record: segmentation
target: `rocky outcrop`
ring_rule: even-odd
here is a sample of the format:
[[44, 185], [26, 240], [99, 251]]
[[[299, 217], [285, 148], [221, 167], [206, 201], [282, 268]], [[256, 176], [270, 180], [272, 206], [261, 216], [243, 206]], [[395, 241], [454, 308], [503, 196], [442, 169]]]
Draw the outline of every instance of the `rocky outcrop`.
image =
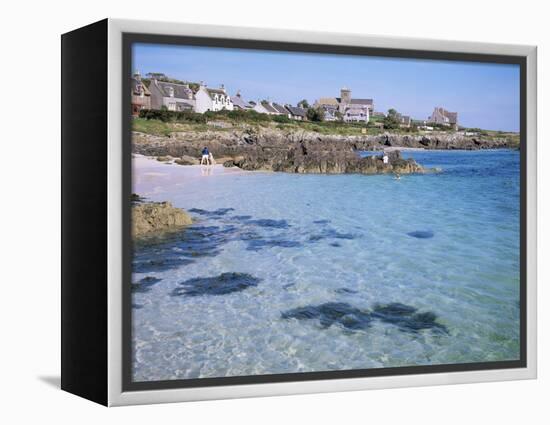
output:
[[310, 149], [306, 144], [302, 143], [290, 147], [286, 150], [271, 149], [267, 148], [252, 150], [239, 158], [224, 163], [225, 167], [236, 166], [245, 170], [262, 170], [297, 173], [343, 174], [347, 173], [370, 174], [396, 173], [400, 174], [421, 173], [427, 171], [412, 159], [403, 159], [399, 150], [388, 153], [388, 163], [384, 163], [382, 155], [361, 158], [357, 153], [351, 150], [343, 151], [334, 149], [324, 150]]
[[199, 159], [191, 156], [185, 155], [183, 155], [183, 156], [174, 160], [174, 164], [175, 163], [179, 165], [197, 165], [200, 163]]
[[479, 136], [466, 136], [459, 133], [443, 132], [430, 135], [412, 134], [392, 134], [347, 136], [343, 135], [325, 135], [313, 132], [301, 131], [287, 131], [274, 128], [246, 128], [229, 131], [192, 131], [171, 133], [170, 137], [133, 132], [133, 149], [135, 153], [156, 157], [169, 156], [180, 158], [184, 155], [199, 159], [203, 147], [207, 145], [216, 158], [240, 156], [257, 149], [277, 149], [286, 150], [297, 143], [306, 143], [310, 149], [322, 151], [337, 149], [342, 151], [361, 150], [377, 150], [388, 147], [398, 147], [436, 149], [461, 149], [469, 150], [517, 147], [517, 143], [507, 137], [495, 138]]
[[139, 201], [132, 204], [132, 234], [134, 238], [140, 238], [151, 235], [178, 230], [185, 226], [192, 224], [192, 218], [184, 211], [174, 207], [168, 202], [145, 202]]
[[353, 173], [374, 174], [392, 172], [406, 173], [423, 172], [423, 168], [413, 160], [404, 160], [400, 156], [390, 157], [390, 164], [384, 164], [379, 157], [371, 158], [360, 158], [356, 151], [368, 151], [392, 148], [453, 149], [464, 149], [468, 150], [481, 149], [515, 147], [514, 141], [505, 137], [501, 138], [483, 138], [448, 132], [435, 133], [431, 135], [402, 134], [362, 135], [355, 136], [335, 135], [327, 135], [299, 130], [287, 131], [276, 128], [248, 127], [227, 131], [192, 131], [171, 133], [170, 137], [156, 136], [134, 132], [133, 137], [133, 152], [149, 156], [181, 158], [176, 163], [183, 165], [195, 164], [204, 146], [208, 147], [224, 166], [237, 166], [246, 170], [265, 170], [301, 173]]

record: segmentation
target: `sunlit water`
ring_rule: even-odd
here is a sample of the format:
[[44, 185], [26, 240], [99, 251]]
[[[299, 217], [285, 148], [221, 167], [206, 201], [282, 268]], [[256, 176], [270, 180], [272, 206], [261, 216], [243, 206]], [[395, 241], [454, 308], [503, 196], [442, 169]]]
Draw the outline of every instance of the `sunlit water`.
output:
[[[423, 165], [443, 168], [443, 173], [403, 176], [399, 181], [388, 175], [302, 175], [278, 173], [248, 173], [216, 167], [212, 170], [163, 164], [147, 158], [134, 159], [134, 192], [154, 201], [171, 201], [175, 206], [194, 211], [195, 225], [163, 244], [138, 248], [135, 253], [133, 283], [141, 282], [133, 290], [133, 374], [136, 381], [177, 379], [491, 361], [517, 359], [519, 355], [519, 152], [505, 150], [476, 152], [407, 152]], [[399, 302], [406, 311], [384, 316], [384, 306]], [[222, 282], [195, 278], [214, 278], [223, 273], [242, 273], [226, 276]]]

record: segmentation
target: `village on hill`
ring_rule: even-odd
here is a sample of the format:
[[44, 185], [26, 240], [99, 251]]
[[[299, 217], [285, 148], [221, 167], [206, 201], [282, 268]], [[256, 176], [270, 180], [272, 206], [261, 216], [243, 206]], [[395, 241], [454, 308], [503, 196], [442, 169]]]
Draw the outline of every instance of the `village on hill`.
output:
[[416, 119], [392, 109], [385, 112], [375, 110], [375, 104], [373, 98], [353, 98], [351, 88], [342, 87], [339, 97], [320, 97], [311, 104], [305, 99], [295, 105], [267, 100], [248, 100], [239, 90], [231, 96], [223, 84], [217, 88], [208, 87], [204, 82], [196, 83], [183, 81], [171, 78], [162, 73], [149, 73], [143, 78], [137, 70], [131, 78], [132, 105], [132, 116], [139, 116], [146, 111], [192, 112], [202, 114], [207, 112], [230, 111], [250, 111], [293, 121], [336, 122], [361, 124], [382, 129], [392, 129], [399, 128], [408, 129], [412, 127], [428, 131], [436, 129], [451, 130], [459, 130], [458, 113], [449, 111], [439, 106], [435, 107], [431, 115], [425, 119]]

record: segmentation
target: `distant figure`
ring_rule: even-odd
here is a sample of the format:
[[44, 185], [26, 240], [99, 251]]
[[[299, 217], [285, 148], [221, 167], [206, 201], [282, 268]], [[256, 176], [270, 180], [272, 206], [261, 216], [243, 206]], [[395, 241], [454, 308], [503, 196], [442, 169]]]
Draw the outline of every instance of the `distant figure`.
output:
[[202, 155], [200, 165], [206, 164], [207, 165], [208, 165], [209, 159], [209, 155], [210, 155], [209, 151], [207, 147], [204, 147], [202, 151]]
[[215, 161], [212, 153], [210, 151], [209, 156], [209, 161], [210, 165], [214, 165], [215, 163]]
[[384, 164], [388, 164], [389, 163], [389, 159], [388, 155], [384, 152], [383, 157], [383, 162]]
[[401, 178], [400, 174], [399, 173], [395, 173], [394, 179], [395, 178], [396, 180], [400, 180]]

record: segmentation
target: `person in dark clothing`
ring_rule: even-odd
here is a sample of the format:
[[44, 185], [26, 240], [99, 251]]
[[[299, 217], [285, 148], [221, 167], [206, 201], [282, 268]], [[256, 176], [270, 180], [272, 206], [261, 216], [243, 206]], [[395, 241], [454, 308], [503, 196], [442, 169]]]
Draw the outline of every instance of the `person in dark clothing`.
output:
[[209, 151], [207, 147], [204, 147], [202, 151], [202, 155], [200, 164], [202, 165], [204, 164], [208, 165], [209, 163]]

